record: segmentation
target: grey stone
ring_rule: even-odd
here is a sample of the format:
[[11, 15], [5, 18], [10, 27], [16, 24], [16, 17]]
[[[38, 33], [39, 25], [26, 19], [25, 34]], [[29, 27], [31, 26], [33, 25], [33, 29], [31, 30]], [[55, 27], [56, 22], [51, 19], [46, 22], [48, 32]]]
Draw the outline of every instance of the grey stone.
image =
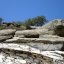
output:
[[33, 37], [31, 38], [35, 37], [34, 38], [39, 36], [39, 34], [48, 34], [48, 33], [47, 29], [35, 29], [31, 30], [26, 30], [20, 31], [16, 31], [15, 35], [19, 37], [23, 35], [25, 35], [22, 37], [30, 37], [28, 38]]
[[55, 26], [62, 25], [63, 25], [62, 21], [64, 21], [60, 19], [56, 19], [52, 21], [39, 28], [31, 30], [26, 30], [20, 31], [16, 31], [15, 35], [19, 37], [19, 35], [30, 36], [32, 36], [36, 35], [34, 36], [41, 35], [46, 35], [44, 34], [50, 35], [54, 35], [55, 34], [54, 29], [57, 27]]
[[62, 37], [50, 36], [49, 37], [49, 38], [45, 36], [43, 36], [47, 38], [24, 38], [14, 37], [13, 39], [9, 39], [4, 42], [10, 42], [23, 43], [38, 43], [51, 44], [58, 44], [62, 43], [63, 45], [64, 41], [64, 38]]
[[3, 29], [5, 30], [0, 30], [0, 36], [11, 35], [13, 35], [14, 34], [16, 30], [14, 29]]
[[60, 25], [64, 25], [63, 22], [64, 24], [64, 20], [60, 19], [57, 19], [53, 20], [41, 27], [43, 29], [53, 30], [56, 26]]
[[5, 40], [9, 39], [13, 37], [14, 36], [11, 35], [7, 36], [0, 36], [0, 40], [1, 42]]
[[[36, 58], [35, 59], [31, 55], [28, 55], [28, 52], [23, 55], [23, 53], [15, 52], [15, 49], [14, 52], [10, 50], [10, 51], [8, 51], [8, 52], [11, 52], [7, 54], [7, 51], [5, 49], [3, 49], [0, 51], [0, 64], [52, 64], [52, 63], [55, 64], [56, 63], [57, 64], [57, 63], [64, 63], [64, 60], [63, 59], [61, 60], [61, 58], [64, 58], [62, 57], [62, 54], [64, 54], [64, 52], [63, 51], [43, 51], [41, 53], [43, 55], [43, 57], [39, 56], [39, 54], [38, 53], [36, 54]], [[34, 53], [31, 52], [32, 55], [34, 55]], [[27, 57], [24, 57], [24, 55], [27, 55]], [[18, 53], [18, 55], [16, 55]], [[22, 57], [21, 54], [22, 54]], [[23, 57], [24, 57], [24, 58]], [[42, 60], [42, 61], [41, 61]], [[44, 60], [45, 60], [45, 61]], [[56, 61], [56, 62], [55, 62]]]
[[[58, 20], [53, 20], [53, 22], [51, 22], [43, 26], [36, 29], [30, 30], [17, 31], [14, 29], [10, 29], [0, 30], [0, 41], [3, 41], [5, 42], [1, 42], [0, 43], [0, 64], [53, 64], [51, 63], [55, 64], [59, 63], [60, 64], [64, 64], [64, 51], [58, 51], [61, 50], [63, 47], [64, 49], [64, 37], [60, 37], [56, 35], [54, 35], [54, 28], [59, 25], [63, 25], [62, 22], [62, 20], [60, 20], [56, 19]], [[39, 38], [34, 38], [33, 39], [34, 35], [36, 37], [38, 34]], [[28, 36], [29, 38], [27, 38]], [[31, 38], [29, 37], [33, 37]], [[4, 40], [7, 40], [5, 41]]]
[[41, 38], [59, 38], [59, 36], [55, 35], [46, 35], [48, 34], [42, 35], [42, 34], [38, 37]]

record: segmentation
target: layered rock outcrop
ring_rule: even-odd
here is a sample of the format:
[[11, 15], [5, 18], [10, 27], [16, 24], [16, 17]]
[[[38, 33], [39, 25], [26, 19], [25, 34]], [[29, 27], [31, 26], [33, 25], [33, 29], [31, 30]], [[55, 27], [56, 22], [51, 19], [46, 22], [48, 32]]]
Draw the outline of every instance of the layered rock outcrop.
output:
[[43, 51], [47, 51], [58, 50], [62, 50], [63, 52], [64, 49], [62, 49], [64, 46], [64, 38], [62, 37], [57, 36], [53, 36], [49, 35], [49, 37], [47, 34], [47, 38], [45, 34], [45, 36], [42, 37], [44, 38], [26, 38], [14, 37], [13, 39], [9, 39], [4, 42], [7, 43], [12, 43], [10, 42], [14, 43], [18, 43], [19, 45], [19, 43], [26, 44], [39, 49]]
[[14, 29], [3, 29], [5, 30], [0, 30], [0, 36], [12, 35], [14, 35], [14, 34], [16, 30]]
[[64, 63], [64, 58], [63, 60], [64, 57], [61, 55], [64, 55], [64, 52], [62, 51], [42, 51], [36, 48], [29, 46], [25, 45], [24, 43], [24, 45], [20, 44], [10, 43], [0, 43], [0, 63], [3, 63], [1, 64], [5, 63], [10, 64], [15, 64], [13, 63], [18, 64], [18, 63], [21, 64], [31, 64], [29, 63], [34, 64], [32, 63], [39, 64], [45, 64], [43, 63], [48, 64], [52, 64], [60, 62], [61, 63], [59, 64]]
[[0, 64], [59, 64], [57, 63], [62, 64], [64, 64], [64, 37], [62, 37], [55, 35], [54, 31], [55, 27], [59, 25], [63, 25], [63, 20], [57, 20], [59, 19], [55, 20], [54, 21], [47, 24], [37, 29], [29, 30], [24, 30], [20, 31], [22, 30], [19, 31], [14, 29], [10, 29], [0, 30]]
[[8, 39], [13, 38], [14, 35], [16, 30], [14, 29], [3, 29], [5, 30], [0, 30], [0, 41], [2, 41]]

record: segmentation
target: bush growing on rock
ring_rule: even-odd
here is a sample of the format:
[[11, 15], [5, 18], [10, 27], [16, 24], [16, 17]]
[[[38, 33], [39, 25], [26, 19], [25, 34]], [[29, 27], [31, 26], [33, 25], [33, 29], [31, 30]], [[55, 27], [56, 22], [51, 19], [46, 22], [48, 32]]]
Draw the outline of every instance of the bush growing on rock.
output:
[[27, 19], [29, 20], [25, 21], [25, 26], [26, 24], [27, 28], [30, 28], [30, 26], [41, 26], [45, 24], [46, 21], [47, 23], [47, 20], [45, 16], [36, 16], [38, 17]]
[[26, 30], [27, 29], [25, 25], [21, 25], [20, 28], [22, 30]]
[[6, 29], [4, 27], [4, 26], [0, 26], [0, 30]]
[[61, 36], [59, 37], [64, 37], [64, 26], [62, 25], [57, 26], [54, 30], [56, 35]]

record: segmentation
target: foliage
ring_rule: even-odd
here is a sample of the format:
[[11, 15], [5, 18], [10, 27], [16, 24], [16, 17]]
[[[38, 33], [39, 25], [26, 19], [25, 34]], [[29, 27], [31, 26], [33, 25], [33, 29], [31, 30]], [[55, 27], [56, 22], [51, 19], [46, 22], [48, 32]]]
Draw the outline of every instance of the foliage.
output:
[[38, 26], [42, 26], [45, 22], [47, 22], [46, 18], [43, 16], [37, 16], [37, 17], [30, 19], [28, 19], [25, 23], [26, 25], [31, 26], [36, 26], [34, 25]]
[[2, 23], [3, 19], [1, 17], [0, 20], [0, 25]]
[[4, 26], [1, 25], [3, 20], [3, 18], [0, 18], [0, 30], [4, 29]]
[[47, 22], [46, 18], [43, 16], [36, 16], [38, 17], [34, 18], [35, 25], [40, 26], [41, 26], [46, 22]]
[[46, 23], [44, 22], [47, 22], [46, 18], [43, 16], [36, 16], [38, 17], [27, 19], [29, 20], [26, 20], [24, 24], [25, 24], [27, 29], [31, 29], [30, 25], [31, 26], [42, 26], [42, 25]]
[[0, 18], [0, 22], [4, 21], [2, 20], [4, 19]]
[[35, 24], [34, 19], [29, 19], [24, 23], [29, 26], [31, 25], [34, 25]]
[[54, 31], [55, 31], [55, 34], [59, 36], [64, 37], [64, 26], [60, 25], [56, 27]]
[[25, 25], [21, 25], [20, 28], [22, 30], [26, 30], [27, 29]]
[[[13, 21], [10, 23], [11, 22], [7, 23], [3, 23], [6, 24], [6, 28], [10, 28], [8, 27], [13, 28], [11, 27], [15, 28], [18, 28], [23, 30], [27, 29], [31, 29], [30, 25], [31, 26], [41, 26], [46, 22], [47, 22], [46, 18], [43, 16], [38, 16], [34, 18], [29, 18], [29, 19], [23, 22], [21, 21]], [[1, 23], [3, 19], [1, 17], [0, 19], [0, 23]]]
[[8, 28], [10, 26], [14, 26], [14, 24], [12, 23], [7, 23]]
[[4, 29], [4, 27], [2, 26], [0, 26], [0, 30]]

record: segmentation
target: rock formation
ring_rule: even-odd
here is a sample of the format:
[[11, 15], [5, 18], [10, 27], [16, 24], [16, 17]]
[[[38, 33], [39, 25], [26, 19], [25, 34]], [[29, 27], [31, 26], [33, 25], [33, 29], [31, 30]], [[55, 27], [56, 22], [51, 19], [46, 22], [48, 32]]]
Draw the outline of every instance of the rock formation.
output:
[[53, 20], [53, 22], [51, 22], [39, 28], [31, 30], [24, 30], [20, 31], [22, 30], [19, 31], [15, 29], [10, 29], [0, 30], [0, 64], [59, 64], [57, 63], [62, 64], [64, 64], [64, 37], [62, 37], [55, 35], [54, 31], [55, 27], [59, 25], [63, 25], [63, 20], [60, 20], [56, 19], [58, 20]]

